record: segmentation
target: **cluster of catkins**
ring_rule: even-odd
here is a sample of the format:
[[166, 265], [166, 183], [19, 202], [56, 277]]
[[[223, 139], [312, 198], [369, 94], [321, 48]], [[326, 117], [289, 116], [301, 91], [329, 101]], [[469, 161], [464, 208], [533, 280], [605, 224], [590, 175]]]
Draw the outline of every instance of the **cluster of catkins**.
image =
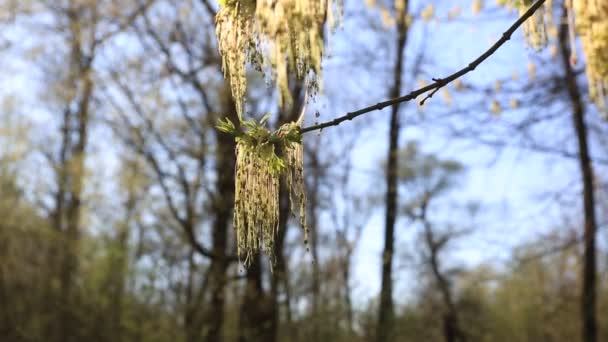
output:
[[278, 218], [279, 208], [279, 172], [273, 170], [268, 158], [275, 153], [273, 144], [263, 144], [254, 146], [242, 140], [237, 142], [236, 153], [236, 170], [234, 220], [233, 224], [236, 231], [238, 256], [244, 257], [244, 264], [248, 265], [256, 254], [264, 247], [269, 255], [273, 252], [273, 243], [279, 224]]
[[[237, 251], [245, 266], [249, 265], [260, 251], [264, 251], [269, 257], [272, 265], [274, 261], [274, 240], [279, 228], [279, 198], [280, 178], [284, 177], [289, 193], [291, 209], [295, 216], [299, 216], [300, 224], [304, 230], [306, 244], [308, 239], [308, 231], [306, 227], [305, 210], [305, 196], [303, 170], [303, 150], [301, 142], [297, 142], [284, 139], [274, 143], [269, 141], [253, 143], [246, 139], [238, 139], [236, 150], [236, 174], [234, 219], [233, 223], [237, 237]], [[293, 134], [299, 127], [298, 123], [286, 124], [280, 129], [278, 133]], [[278, 146], [282, 151], [282, 157], [278, 157], [275, 150]]]
[[570, 10], [574, 12], [576, 26], [570, 30], [575, 30], [581, 38], [582, 49], [586, 59], [586, 73], [589, 85], [591, 97], [602, 111], [608, 111], [608, 105], [607, 101], [608, 93], [608, 0], [566, 0]]
[[243, 100], [245, 96], [247, 63], [251, 63], [258, 71], [271, 70], [272, 78], [276, 80], [280, 104], [285, 104], [291, 101], [288, 83], [288, 73], [293, 72], [301, 79], [306, 78], [311, 91], [316, 91], [319, 83], [323, 50], [323, 32], [325, 22], [333, 26], [336, 13], [341, 10], [341, 0], [224, 0], [221, 8], [216, 17], [216, 31], [219, 43], [219, 48], [223, 61], [223, 70], [231, 85], [233, 96], [236, 102], [238, 112], [242, 113]]
[[[564, 0], [568, 13], [568, 20], [572, 50], [571, 63], [576, 64], [578, 59], [574, 40], [576, 36], [580, 36], [583, 54], [586, 60], [586, 72], [591, 97], [601, 111], [608, 113], [608, 0]], [[538, 9], [533, 16], [524, 23], [524, 34], [529, 45], [536, 49], [540, 49], [547, 45], [548, 37], [545, 27], [550, 27], [550, 30], [557, 31], [552, 15], [553, 7], [553, 0], [547, 0], [544, 6]], [[510, 7], [517, 7], [520, 13], [525, 12], [534, 0], [498, 0], [500, 4]]]

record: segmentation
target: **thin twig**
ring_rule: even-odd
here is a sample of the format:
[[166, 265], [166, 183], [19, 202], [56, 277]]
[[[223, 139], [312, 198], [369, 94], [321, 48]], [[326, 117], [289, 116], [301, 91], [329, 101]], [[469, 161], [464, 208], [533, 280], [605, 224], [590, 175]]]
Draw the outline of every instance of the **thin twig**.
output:
[[474, 70], [483, 62], [492, 55], [505, 43], [509, 40], [514, 32], [544, 4], [545, 0], [538, 0], [516, 21], [502, 35], [500, 39], [485, 52], [472, 62], [460, 70], [444, 78], [436, 78], [433, 83], [413, 91], [406, 95], [378, 103], [374, 105], [350, 112], [345, 115], [326, 122], [307, 127], [301, 129], [301, 133], [309, 132], [341, 124], [342, 122], [352, 120], [357, 117], [367, 113], [400, 103], [410, 101], [415, 99], [419, 96], [432, 91], [421, 103], [422, 104], [440, 89], [455, 80]]

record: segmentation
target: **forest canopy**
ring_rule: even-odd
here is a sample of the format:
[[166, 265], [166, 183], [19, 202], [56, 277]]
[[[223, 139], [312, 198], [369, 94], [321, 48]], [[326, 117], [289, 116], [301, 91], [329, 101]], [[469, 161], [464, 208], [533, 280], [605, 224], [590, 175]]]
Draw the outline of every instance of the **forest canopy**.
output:
[[161, 342], [406, 341], [571, 341], [594, 342], [608, 340], [608, 236], [608, 133], [606, 91], [608, 84], [608, 0], [481, 1], [379, 0], [0, 0], [0, 135], [0, 341], [157, 341]]

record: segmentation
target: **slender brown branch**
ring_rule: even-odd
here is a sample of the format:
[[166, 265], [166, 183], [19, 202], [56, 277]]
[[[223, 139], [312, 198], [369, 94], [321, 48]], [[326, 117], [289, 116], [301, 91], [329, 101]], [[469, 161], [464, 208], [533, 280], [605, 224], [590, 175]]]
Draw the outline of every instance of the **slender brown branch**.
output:
[[311, 126], [306, 127], [301, 129], [301, 133], [304, 133], [322, 129], [327, 127], [336, 126], [345, 121], [349, 121], [364, 114], [377, 110], [381, 110], [386, 107], [413, 100], [419, 96], [431, 91], [430, 95], [422, 101], [425, 101], [440, 89], [455, 80], [474, 70], [482, 63], [493, 54], [505, 43], [509, 40], [514, 32], [544, 4], [545, 0], [538, 0], [516, 21], [502, 34], [501, 38], [486, 51], [476, 59], [460, 70], [444, 78], [436, 78], [433, 83], [421, 88], [415, 90], [406, 95], [378, 103], [346, 114], [329, 121]]

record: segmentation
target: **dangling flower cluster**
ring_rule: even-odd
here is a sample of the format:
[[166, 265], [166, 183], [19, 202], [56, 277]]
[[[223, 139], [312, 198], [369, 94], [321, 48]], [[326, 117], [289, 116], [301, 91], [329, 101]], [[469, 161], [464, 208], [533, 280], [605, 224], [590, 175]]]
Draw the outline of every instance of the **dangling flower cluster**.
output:
[[[547, 45], [548, 41], [546, 26], [546, 20], [552, 21], [551, 12], [551, 1], [548, 1], [534, 13], [534, 15], [526, 20], [523, 25], [524, 36], [529, 46], [536, 50], [539, 50], [543, 48]], [[514, 7], [518, 9], [520, 16], [528, 10], [528, 9], [534, 2], [533, 0], [497, 0], [498, 4], [505, 6], [510, 9]], [[545, 13], [545, 7], [547, 7], [548, 16]]]
[[316, 91], [319, 85], [321, 72], [321, 61], [323, 53], [323, 26], [326, 20], [332, 28], [336, 24], [335, 16], [342, 8], [341, 0], [222, 0], [222, 7], [216, 17], [216, 28], [225, 76], [230, 80], [233, 96], [237, 104], [237, 110], [241, 116], [246, 86], [246, 63], [250, 63], [259, 71], [270, 68], [272, 77], [276, 81], [280, 104], [288, 104], [291, 100], [288, 84], [288, 72], [294, 72], [299, 79], [306, 79], [311, 91]]
[[256, 145], [250, 145], [246, 140], [242, 139], [237, 142], [236, 149], [236, 175], [234, 217], [233, 224], [236, 231], [238, 255], [244, 258], [244, 262], [247, 266], [255, 255], [264, 247], [269, 256], [272, 252], [274, 237], [277, 233], [279, 205], [278, 197], [280, 168], [277, 161], [272, 160], [275, 156], [274, 145], [267, 143]]
[[[606, 112], [608, 109], [607, 96], [608, 98], [608, 0], [568, 0], [569, 10], [574, 12], [576, 25], [573, 29], [572, 21], [570, 24], [571, 38], [574, 41], [574, 29], [581, 39], [582, 47], [586, 60], [586, 74], [588, 79], [590, 95], [592, 99], [602, 111]], [[575, 45], [573, 41], [571, 44], [573, 53], [571, 60], [576, 63]], [[572, 12], [568, 15], [572, 16]]]
[[[246, 127], [248, 131], [240, 131], [228, 118], [218, 124], [218, 129], [236, 136], [235, 202], [233, 223], [237, 238], [237, 252], [246, 267], [253, 261], [254, 256], [263, 250], [270, 258], [272, 264], [274, 260], [274, 240], [279, 228], [279, 197], [280, 179], [282, 175], [289, 190], [291, 209], [294, 215], [299, 217], [300, 224], [304, 230], [306, 244], [308, 239], [308, 231], [306, 227], [305, 208], [306, 201], [304, 187], [302, 149], [300, 129], [300, 121], [284, 125], [272, 133], [264, 127], [269, 116], [265, 116], [260, 122], [248, 121], [241, 121], [242, 126]], [[281, 151], [282, 158], [277, 153], [277, 149]]]
[[218, 38], [219, 50], [222, 56], [222, 67], [225, 77], [228, 78], [239, 117], [242, 115], [242, 108], [246, 87], [246, 65], [248, 61], [254, 61], [258, 60], [256, 41], [251, 38], [252, 25], [251, 21], [244, 19], [251, 17], [255, 10], [255, 0], [247, 1], [235, 1], [229, 5], [223, 6], [216, 16], [216, 30]]
[[[289, 192], [290, 205], [293, 216], [299, 217], [299, 223], [304, 232], [304, 243], [307, 247], [309, 241], [308, 236], [309, 231], [306, 222], [306, 210], [305, 206], [306, 202], [303, 167], [303, 149], [302, 144], [286, 138], [284, 146], [284, 153], [287, 167], [286, 170], [286, 182]], [[299, 122], [295, 122], [290, 124], [285, 125], [279, 129], [279, 135], [288, 136], [294, 132], [299, 132]]]
[[[545, 47], [548, 42], [545, 19], [545, 6], [540, 7], [523, 25], [524, 36], [528, 44], [534, 49], [538, 51]], [[526, 12], [528, 8], [533, 2], [532, 0], [519, 1], [518, 11], [520, 15]]]
[[[591, 99], [595, 102], [600, 110], [608, 115], [608, 0], [566, 0], [565, 3], [568, 11], [567, 16], [569, 31], [569, 36], [572, 54], [570, 58], [572, 64], [576, 64], [578, 60], [575, 44], [576, 35], [580, 36], [583, 53], [586, 59], [586, 71]], [[546, 45], [548, 41], [548, 36], [555, 38], [558, 32], [557, 25], [552, 16], [553, 0], [547, 0], [544, 5], [535, 12], [534, 16], [528, 19], [524, 24], [524, 33], [529, 45], [538, 50]], [[516, 6], [522, 14], [532, 4], [534, 0], [498, 0], [499, 4], [509, 7]], [[555, 46], [551, 53], [556, 54]], [[549, 27], [548, 31], [545, 27]]]

